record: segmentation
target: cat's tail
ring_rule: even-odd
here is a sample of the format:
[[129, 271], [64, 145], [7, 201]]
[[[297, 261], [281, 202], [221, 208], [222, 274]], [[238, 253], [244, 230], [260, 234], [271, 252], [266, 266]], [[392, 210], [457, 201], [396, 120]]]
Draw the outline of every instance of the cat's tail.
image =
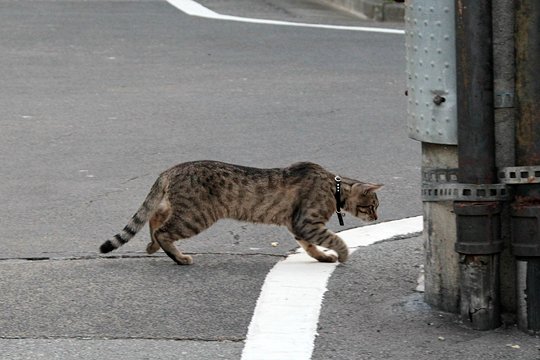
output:
[[108, 253], [118, 248], [126, 243], [136, 235], [155, 212], [163, 198], [166, 192], [166, 189], [168, 185], [168, 181], [166, 181], [165, 177], [162, 173], [153, 185], [149, 193], [143, 203], [127, 224], [122, 231], [117, 234], [111, 239], [104, 242], [100, 247], [100, 253]]

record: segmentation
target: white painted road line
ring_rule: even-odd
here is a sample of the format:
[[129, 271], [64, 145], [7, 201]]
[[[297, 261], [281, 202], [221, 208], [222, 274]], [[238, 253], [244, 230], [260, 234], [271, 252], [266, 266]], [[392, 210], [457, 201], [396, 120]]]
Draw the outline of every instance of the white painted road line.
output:
[[254, 18], [250, 18], [219, 14], [207, 8], [192, 0], [167, 0], [170, 4], [188, 15], [212, 19], [225, 20], [239, 22], [258, 24], [302, 27], [328, 29], [335, 30], [361, 31], [366, 32], [384, 33], [391, 34], [404, 34], [404, 30], [396, 29], [369, 27], [346, 26], [334, 25], [300, 23], [284, 21], [263, 19]]
[[[328, 279], [338, 264], [319, 263], [308, 255], [302, 250], [277, 263], [268, 274], [262, 287], [248, 331], [246, 341], [241, 360], [281, 360], [286, 359], [309, 360], [312, 355], [320, 311]], [[347, 230], [339, 233], [340, 237], [348, 244], [351, 253], [362, 246], [367, 246], [376, 242], [399, 236], [404, 236], [420, 232], [423, 227], [423, 216], [414, 217]]]

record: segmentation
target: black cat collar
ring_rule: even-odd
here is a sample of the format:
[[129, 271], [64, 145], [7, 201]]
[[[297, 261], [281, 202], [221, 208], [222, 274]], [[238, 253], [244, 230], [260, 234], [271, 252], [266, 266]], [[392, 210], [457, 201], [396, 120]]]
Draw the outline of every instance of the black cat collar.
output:
[[339, 225], [344, 226], [343, 216], [345, 215], [341, 210], [341, 180], [340, 176], [336, 176], [335, 179], [336, 188], [335, 191], [336, 209], [336, 213], [338, 217]]

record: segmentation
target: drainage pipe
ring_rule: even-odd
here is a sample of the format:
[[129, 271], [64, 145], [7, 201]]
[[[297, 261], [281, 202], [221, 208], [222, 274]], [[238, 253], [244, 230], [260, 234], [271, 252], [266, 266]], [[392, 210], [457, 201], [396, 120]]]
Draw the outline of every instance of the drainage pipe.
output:
[[[496, 179], [495, 158], [493, 72], [492, 17], [491, 0], [455, 0], [456, 28], [457, 109], [458, 119], [458, 179], [459, 183], [481, 185], [494, 183]], [[500, 238], [500, 207], [499, 202], [476, 200], [467, 202], [454, 202], [454, 209], [456, 213], [457, 233], [456, 251], [460, 254], [460, 309], [462, 320], [474, 329], [481, 330], [494, 329], [500, 325], [499, 255], [502, 248]]]
[[540, 0], [518, 0], [516, 4], [516, 32], [515, 36], [516, 58], [516, 103], [517, 107], [516, 130], [516, 165], [523, 170], [518, 173], [527, 173], [527, 183], [515, 186], [516, 200], [512, 205], [512, 250], [517, 260], [517, 279], [518, 325], [522, 330], [535, 334], [540, 333], [540, 100], [540, 81], [538, 77], [540, 73]]

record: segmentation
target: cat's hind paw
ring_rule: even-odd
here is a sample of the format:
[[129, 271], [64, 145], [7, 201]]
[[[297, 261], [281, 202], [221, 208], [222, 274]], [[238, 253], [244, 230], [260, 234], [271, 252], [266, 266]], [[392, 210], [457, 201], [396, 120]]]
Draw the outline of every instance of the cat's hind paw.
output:
[[160, 245], [159, 244], [157, 241], [153, 241], [149, 243], [146, 248], [146, 252], [149, 254], [152, 254], [156, 252], [160, 249]]

